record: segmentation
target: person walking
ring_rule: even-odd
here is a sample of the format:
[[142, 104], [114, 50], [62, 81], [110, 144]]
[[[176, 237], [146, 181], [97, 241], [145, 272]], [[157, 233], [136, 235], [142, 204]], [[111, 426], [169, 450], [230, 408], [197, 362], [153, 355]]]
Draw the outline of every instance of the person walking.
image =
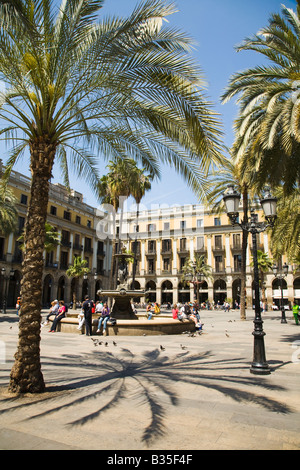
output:
[[83, 303], [82, 308], [84, 313], [85, 325], [85, 329], [87, 337], [92, 335], [92, 310], [94, 306], [92, 300], [90, 300], [88, 295], [85, 296], [85, 300]]
[[294, 299], [293, 306], [293, 314], [295, 321], [296, 325], [300, 324], [299, 323], [299, 306]]

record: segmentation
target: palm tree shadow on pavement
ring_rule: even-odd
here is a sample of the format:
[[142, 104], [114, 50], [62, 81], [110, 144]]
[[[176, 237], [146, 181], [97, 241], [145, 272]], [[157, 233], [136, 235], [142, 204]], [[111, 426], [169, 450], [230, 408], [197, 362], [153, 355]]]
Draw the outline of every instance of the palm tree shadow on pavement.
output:
[[[89, 402], [91, 412], [68, 423], [68, 426], [82, 426], [96, 419], [105, 412], [115, 411], [120, 403], [126, 400], [134, 400], [147, 406], [150, 412], [150, 422], [143, 431], [142, 440], [147, 446], [165, 433], [165, 424], [166, 408], [163, 404], [162, 395], [168, 399], [172, 406], [178, 406], [181, 398], [178, 392], [178, 383], [211, 389], [231, 398], [237, 402], [258, 405], [267, 411], [284, 414], [291, 413], [292, 409], [286, 404], [269, 398], [262, 393], [253, 391], [254, 386], [260, 389], [275, 391], [285, 391], [284, 387], [269, 383], [267, 379], [261, 377], [237, 375], [235, 372], [247, 367], [243, 358], [216, 360], [209, 351], [192, 355], [185, 351], [171, 357], [157, 349], [135, 355], [128, 349], [120, 348], [116, 354], [97, 348], [93, 352], [83, 355], [64, 356], [58, 360], [43, 361], [44, 368], [55, 372], [55, 378], [43, 394], [35, 394], [27, 401], [4, 397], [0, 402], [6, 402], [6, 408], [0, 411], [0, 415], [26, 407], [32, 409], [33, 413], [27, 420], [36, 420], [44, 416], [72, 408], [74, 416], [78, 416], [84, 403]], [[36, 405], [42, 402], [47, 405], [45, 410], [37, 413]], [[201, 389], [198, 396], [201, 397]]]

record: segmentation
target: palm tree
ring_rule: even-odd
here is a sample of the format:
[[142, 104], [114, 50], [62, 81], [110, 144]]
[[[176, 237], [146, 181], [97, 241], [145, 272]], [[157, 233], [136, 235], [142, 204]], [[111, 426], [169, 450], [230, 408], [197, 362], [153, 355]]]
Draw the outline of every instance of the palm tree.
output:
[[122, 215], [121, 217], [119, 229], [119, 233], [117, 235], [116, 224], [116, 215], [119, 209], [121, 209], [121, 215], [123, 212], [123, 201], [130, 196], [133, 185], [136, 184], [136, 180], [135, 176], [137, 171], [137, 167], [135, 161], [131, 159], [123, 159], [119, 157], [115, 161], [110, 161], [107, 167], [109, 172], [100, 179], [98, 186], [99, 194], [102, 204], [107, 204], [112, 206], [111, 216], [113, 217], [112, 224], [113, 235], [112, 242], [112, 262], [109, 281], [110, 289], [114, 289], [117, 284], [113, 280], [117, 273], [117, 260], [115, 254], [120, 252], [121, 249], [120, 238], [122, 227]]
[[188, 257], [182, 269], [182, 275], [181, 280], [185, 282], [187, 281], [187, 277], [192, 277], [196, 273], [203, 279], [202, 281], [195, 281], [196, 285], [196, 295], [198, 305], [199, 303], [199, 286], [197, 286], [203, 282], [204, 279], [208, 279], [214, 280], [213, 279], [211, 266], [206, 263], [206, 259], [205, 255], [196, 256], [194, 261]]
[[87, 261], [82, 259], [80, 256], [74, 256], [73, 265], [69, 266], [69, 267], [66, 272], [66, 275], [75, 279], [75, 284], [73, 292], [73, 308], [75, 308], [76, 310], [77, 296], [76, 296], [78, 285], [78, 280], [90, 272], [90, 269], [86, 267]]
[[2, 184], [0, 184], [0, 233], [6, 236], [13, 232], [17, 231], [18, 213], [16, 206], [16, 199], [12, 191], [8, 188], [7, 188]]
[[[162, 0], [147, 0], [137, 6], [128, 18], [97, 19], [104, 0], [63, 0], [59, 8], [52, 0], [24, 0], [14, 2], [0, 1], [1, 32], [0, 37], [0, 79], [8, 86], [0, 97], [0, 117], [6, 124], [1, 131], [1, 136], [14, 145], [6, 166], [6, 181], [15, 162], [23, 157], [27, 146], [30, 154], [31, 186], [30, 200], [25, 226], [25, 251], [21, 289], [23, 305], [19, 325], [19, 342], [10, 378], [10, 390], [21, 392], [42, 392], [45, 387], [40, 362], [40, 322], [44, 242], [49, 188], [54, 162], [60, 163], [67, 185], [69, 164], [97, 191], [98, 177], [97, 164], [102, 155], [111, 158], [131, 156], [148, 170], [159, 175], [159, 162], [170, 163], [181, 173], [198, 195], [202, 192], [206, 173], [212, 165], [222, 163], [221, 128], [219, 118], [203, 95], [203, 83], [200, 72], [189, 54], [193, 41], [184, 34], [162, 25], [162, 19], [175, 11], [175, 5]], [[92, 153], [95, 149], [99, 158]]]
[[[273, 260], [269, 258], [267, 254], [260, 250], [257, 250], [257, 256], [258, 268], [260, 275], [260, 284], [262, 295], [261, 294], [262, 300], [262, 302], [266, 302], [265, 290], [264, 279], [264, 274], [270, 271], [273, 265]], [[253, 266], [253, 260], [250, 265]]]
[[137, 206], [136, 213], [136, 227], [137, 227], [136, 231], [135, 240], [133, 244], [134, 250], [133, 249], [134, 257], [133, 261], [132, 284], [134, 289], [134, 285], [136, 270], [136, 263], [137, 245], [138, 229], [139, 207], [140, 203], [146, 192], [151, 189], [151, 181], [153, 178], [152, 174], [148, 175], [145, 174], [145, 169], [136, 168], [136, 170], [133, 174], [132, 182], [131, 187], [131, 194], [135, 200]]
[[277, 219], [271, 233], [271, 239], [270, 248], [275, 259], [277, 259], [285, 253], [287, 253], [289, 260], [297, 264], [300, 258], [300, 191], [299, 186], [294, 189], [293, 193], [289, 195], [285, 195], [282, 187], [278, 188], [275, 193], [277, 200]]
[[253, 37], [245, 39], [238, 50], [253, 50], [268, 59], [268, 63], [234, 74], [222, 97], [224, 102], [239, 94], [240, 116], [236, 123], [237, 138], [235, 143], [237, 158], [242, 161], [244, 167], [250, 166], [256, 170], [255, 180], [261, 190], [267, 183], [273, 186], [283, 184], [286, 195], [291, 193], [300, 180], [300, 129], [299, 120], [300, 116], [299, 71], [300, 39], [300, 1], [297, 0], [297, 8], [296, 12], [282, 5], [282, 14], [272, 14], [269, 20], [269, 24]]

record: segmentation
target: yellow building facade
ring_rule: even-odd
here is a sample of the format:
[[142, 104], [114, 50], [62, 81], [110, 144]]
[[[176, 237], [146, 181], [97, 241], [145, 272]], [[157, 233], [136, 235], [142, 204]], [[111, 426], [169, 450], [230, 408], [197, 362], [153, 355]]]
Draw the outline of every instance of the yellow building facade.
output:
[[[145, 295], [140, 301], [152, 300], [160, 304], [193, 301], [195, 294], [193, 284], [184, 283], [182, 269], [187, 259], [194, 260], [196, 256], [205, 255], [207, 264], [212, 267], [212, 279], [203, 279], [198, 286], [198, 300], [212, 304], [222, 304], [226, 298], [233, 305], [240, 302], [242, 229], [238, 226], [231, 226], [226, 214], [216, 215], [202, 205], [191, 205], [167, 207], [155, 206], [150, 209], [141, 205], [138, 216], [135, 210], [126, 210], [121, 217], [108, 207], [103, 208], [94, 208], [84, 202], [82, 193], [75, 191], [68, 192], [62, 184], [50, 184], [47, 221], [58, 231], [60, 238], [60, 245], [51, 253], [44, 253], [44, 267], [42, 305], [46, 308], [54, 298], [70, 303], [75, 290], [77, 299], [81, 301], [87, 292], [93, 300], [97, 298], [96, 291], [101, 288], [107, 290], [111, 264], [112, 243], [116, 233], [126, 248], [133, 252], [136, 243], [135, 288], [145, 290]], [[18, 233], [5, 237], [0, 235], [0, 308], [5, 300], [8, 307], [13, 307], [20, 292], [22, 253], [18, 239], [23, 230], [30, 194], [30, 179], [13, 170], [9, 184], [17, 199], [18, 219]], [[284, 303], [290, 305], [294, 299], [300, 300], [300, 268], [290, 264], [289, 274], [283, 281], [283, 293]], [[280, 282], [271, 271], [264, 275], [266, 297], [269, 308], [274, 304], [280, 305], [281, 297], [281, 287]], [[75, 255], [87, 260], [90, 273], [86, 279], [77, 280], [67, 277], [66, 270], [72, 263]], [[247, 306], [253, 305], [253, 270], [251, 263], [252, 240], [249, 235], [247, 253], [246, 284]], [[264, 232], [257, 236], [258, 249], [265, 252], [271, 258], [268, 235]], [[132, 284], [133, 266], [130, 263], [128, 284]], [[262, 212], [258, 211], [259, 220], [263, 220]], [[282, 262], [289, 262], [284, 257]]]
[[[50, 186], [47, 221], [55, 228], [59, 235], [60, 243], [51, 253], [44, 252], [44, 266], [42, 306], [49, 306], [51, 301], [55, 299], [71, 302], [75, 289], [77, 299], [81, 300], [86, 293], [95, 298], [97, 290], [102, 287], [106, 287], [110, 267], [109, 254], [110, 243], [97, 239], [95, 225], [96, 209], [83, 202], [83, 194], [73, 191], [69, 194], [65, 187], [60, 184], [51, 184]], [[24, 227], [30, 193], [30, 179], [18, 172], [13, 171], [8, 185], [13, 191], [17, 200], [18, 220], [18, 228], [17, 233], [11, 233], [8, 237], [0, 236], [0, 303], [0, 307], [4, 300], [8, 307], [13, 307], [20, 292], [22, 253], [18, 239]], [[91, 270], [86, 279], [76, 280], [68, 277], [65, 272], [73, 262], [74, 256], [79, 256], [87, 261], [87, 267]], [[98, 212], [98, 218], [105, 215]]]
[[[223, 304], [226, 298], [232, 305], [240, 303], [242, 231], [240, 227], [231, 225], [226, 214], [216, 215], [202, 205], [184, 205], [186, 206], [158, 207], [151, 210], [141, 210], [137, 220], [135, 211], [124, 213], [122, 225], [119, 230], [125, 247], [133, 252], [135, 242], [137, 246], [137, 256], [135, 280], [135, 287], [146, 291], [145, 298], [163, 304], [168, 302], [173, 303], [192, 301], [195, 296], [194, 285], [184, 282], [182, 269], [187, 258], [194, 260], [196, 256], [205, 255], [207, 264], [212, 267], [212, 279], [202, 279], [198, 287], [198, 297], [201, 302], [208, 302], [212, 305]], [[284, 303], [290, 305], [294, 298], [300, 300], [300, 270], [295, 266], [290, 266], [289, 274], [283, 281], [283, 293]], [[271, 309], [273, 304], [280, 306], [281, 296], [280, 280], [276, 279], [272, 270], [264, 275], [264, 283], [268, 306]], [[254, 302], [253, 270], [251, 266], [252, 256], [252, 240], [249, 234], [247, 251], [246, 284], [247, 305], [251, 306]], [[264, 232], [257, 235], [257, 243], [258, 249], [266, 253], [271, 257], [268, 234]], [[263, 220], [262, 210], [257, 210], [259, 221]], [[282, 262], [286, 261], [284, 257]]]

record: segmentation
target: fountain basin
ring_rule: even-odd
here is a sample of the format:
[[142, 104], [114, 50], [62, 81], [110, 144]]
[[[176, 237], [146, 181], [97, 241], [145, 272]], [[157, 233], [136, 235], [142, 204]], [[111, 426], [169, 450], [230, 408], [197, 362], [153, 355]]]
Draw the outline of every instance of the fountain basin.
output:
[[[148, 321], [145, 316], [140, 316], [135, 319], [117, 319], [116, 325], [107, 324], [106, 332], [108, 336], [127, 336], [160, 335], [172, 335], [181, 334], [186, 331], [193, 332], [195, 331], [195, 323], [191, 320], [182, 320], [184, 321], [175, 320], [171, 317], [161, 317], [159, 315]], [[83, 325], [82, 330], [78, 330], [79, 321], [77, 315], [67, 314], [67, 316], [60, 321], [57, 326], [57, 331], [60, 331], [64, 333], [85, 334], [85, 329]], [[97, 336], [102, 337], [97, 332], [99, 315], [93, 315], [92, 326], [92, 330], [93, 336]], [[50, 316], [50, 321], [53, 321], [54, 316]]]

